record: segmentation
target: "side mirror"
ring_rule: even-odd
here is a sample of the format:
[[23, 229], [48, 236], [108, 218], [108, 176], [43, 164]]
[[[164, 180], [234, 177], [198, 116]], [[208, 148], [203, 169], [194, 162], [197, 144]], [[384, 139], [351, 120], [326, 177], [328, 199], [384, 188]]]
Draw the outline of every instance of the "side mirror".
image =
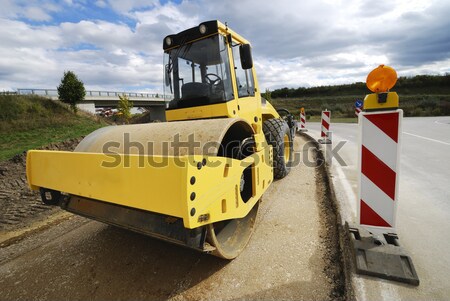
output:
[[242, 69], [247, 70], [247, 69], [251, 69], [253, 67], [253, 63], [250, 44], [244, 44], [239, 47], [239, 48], [241, 64]]

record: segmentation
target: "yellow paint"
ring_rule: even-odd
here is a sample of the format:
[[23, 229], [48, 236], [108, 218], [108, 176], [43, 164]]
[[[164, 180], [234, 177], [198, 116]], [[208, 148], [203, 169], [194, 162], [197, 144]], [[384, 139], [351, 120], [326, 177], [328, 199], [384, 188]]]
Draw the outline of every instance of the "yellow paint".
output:
[[366, 96], [363, 103], [363, 110], [377, 110], [390, 109], [394, 109], [398, 108], [399, 104], [399, 98], [397, 93], [395, 92], [388, 92], [387, 99], [388, 100], [384, 103], [380, 103], [378, 102], [378, 98], [379, 94], [377, 93], [370, 94], [366, 95]]
[[[241, 175], [245, 168], [252, 165], [257, 165], [259, 170], [259, 177], [267, 181], [271, 181], [273, 176], [271, 162], [271, 148], [267, 147], [241, 161], [223, 157], [191, 156], [174, 157], [127, 155], [111, 155], [96, 153], [84, 153], [53, 151], [29, 151], [27, 155], [27, 171], [28, 183], [32, 189], [36, 190], [40, 187], [61, 191], [65, 193], [172, 216], [182, 218], [186, 228], [195, 228], [206, 224], [228, 219], [244, 217], [263, 194], [266, 188], [253, 177], [253, 197], [245, 203], [241, 199], [240, 194], [236, 195], [236, 186], [239, 192]], [[165, 167], [154, 167], [148, 162], [162, 162], [165, 159], [167, 163]], [[199, 216], [209, 214], [209, 220], [199, 223]], [[120, 162], [116, 167], [105, 167], [105, 163]], [[208, 162], [199, 170], [197, 164], [204, 159]], [[238, 206], [226, 206], [226, 210], [222, 209], [224, 203], [231, 204], [237, 202]], [[190, 184], [190, 180], [193, 175], [196, 179], [194, 185]], [[191, 196], [194, 191], [196, 197], [191, 201]], [[195, 207], [195, 214], [191, 217], [191, 211]], [[126, 161], [130, 162], [128, 166], [123, 166]], [[261, 158], [266, 158], [266, 162]]]

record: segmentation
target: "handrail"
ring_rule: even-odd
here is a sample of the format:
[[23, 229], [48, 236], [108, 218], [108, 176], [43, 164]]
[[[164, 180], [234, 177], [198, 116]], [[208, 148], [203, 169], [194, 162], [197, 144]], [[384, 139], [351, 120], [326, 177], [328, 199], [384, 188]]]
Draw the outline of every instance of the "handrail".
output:
[[[129, 97], [140, 98], [155, 98], [172, 99], [174, 95], [166, 95], [158, 93], [129, 92], [108, 91], [92, 90], [86, 90], [86, 96], [112, 97], [111, 96], [117, 97], [120, 95], [125, 95]], [[24, 95], [30, 95], [28, 94], [37, 95], [54, 96], [58, 96], [57, 89], [38, 89], [34, 88], [28, 89], [21, 88], [17, 90], [17, 94]]]

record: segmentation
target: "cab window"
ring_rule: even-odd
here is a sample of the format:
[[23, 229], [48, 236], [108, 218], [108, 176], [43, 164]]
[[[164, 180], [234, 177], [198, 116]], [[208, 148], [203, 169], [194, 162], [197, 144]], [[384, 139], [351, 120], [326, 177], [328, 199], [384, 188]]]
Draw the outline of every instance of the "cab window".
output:
[[174, 109], [214, 104], [224, 102], [233, 99], [233, 96], [230, 65], [225, 37], [217, 34], [206, 38], [189, 43], [177, 48], [167, 51], [164, 57], [165, 71], [165, 88], [168, 88], [173, 97], [169, 104], [169, 109]]

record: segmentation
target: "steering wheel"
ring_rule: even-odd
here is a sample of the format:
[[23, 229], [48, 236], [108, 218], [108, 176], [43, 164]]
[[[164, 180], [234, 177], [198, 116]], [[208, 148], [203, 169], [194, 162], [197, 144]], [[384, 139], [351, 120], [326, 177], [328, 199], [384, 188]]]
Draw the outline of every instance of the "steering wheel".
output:
[[205, 80], [206, 78], [207, 83], [214, 86], [214, 85], [218, 86], [217, 85], [222, 82], [222, 80], [218, 75], [211, 73], [205, 75]]

